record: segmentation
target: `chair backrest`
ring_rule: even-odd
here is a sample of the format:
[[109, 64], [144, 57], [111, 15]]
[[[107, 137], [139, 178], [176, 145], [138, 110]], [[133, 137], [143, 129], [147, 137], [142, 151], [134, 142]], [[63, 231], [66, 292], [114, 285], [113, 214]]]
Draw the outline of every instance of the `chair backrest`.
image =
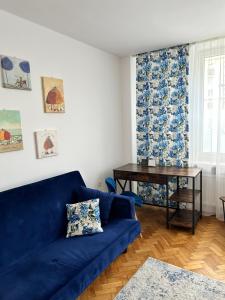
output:
[[116, 193], [116, 184], [115, 180], [111, 177], [107, 177], [105, 180], [105, 182], [107, 186], [109, 192], [112, 193]]
[[58, 176], [23, 186], [9, 190], [0, 193], [0, 267], [5, 266], [34, 250], [39, 249], [62, 236], [66, 236], [66, 203], [74, 203], [81, 185], [85, 185], [83, 179], [78, 171], [68, 173]]

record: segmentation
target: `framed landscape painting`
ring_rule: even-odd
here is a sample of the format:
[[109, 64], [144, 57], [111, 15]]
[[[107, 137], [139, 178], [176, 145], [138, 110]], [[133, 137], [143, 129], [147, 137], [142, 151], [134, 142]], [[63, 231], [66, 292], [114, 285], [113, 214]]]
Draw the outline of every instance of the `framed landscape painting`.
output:
[[3, 87], [7, 88], [16, 89], [27, 90], [31, 90], [30, 68], [30, 65], [28, 61], [21, 59], [13, 57], [5, 56], [1, 56], [2, 81]]
[[43, 99], [44, 97], [44, 111], [47, 113], [64, 113], [65, 111], [64, 96], [63, 84], [63, 80], [55, 78], [47, 77], [42, 77]]
[[0, 110], [0, 152], [5, 152], [21, 150], [23, 149], [23, 142], [22, 135], [21, 122], [20, 113], [19, 111], [11, 110]]
[[35, 137], [36, 149], [37, 158], [39, 158], [39, 159], [48, 157], [55, 156], [58, 154], [57, 149], [57, 131], [55, 130], [45, 129], [47, 130], [41, 130], [37, 131], [34, 133]]

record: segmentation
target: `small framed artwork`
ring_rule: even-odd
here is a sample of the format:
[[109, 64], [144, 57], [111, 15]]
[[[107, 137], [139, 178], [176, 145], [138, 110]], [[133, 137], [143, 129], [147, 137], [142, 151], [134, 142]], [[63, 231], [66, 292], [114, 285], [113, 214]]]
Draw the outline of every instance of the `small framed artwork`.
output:
[[150, 159], [146, 158], [141, 160], [141, 165], [144, 166], [155, 167], [156, 166], [156, 162], [155, 159]]
[[15, 110], [0, 110], [0, 153], [5, 152], [23, 150], [23, 143], [22, 134], [21, 123], [20, 112]]
[[2, 84], [4, 88], [18, 89], [23, 90], [31, 90], [30, 66], [29, 62], [26, 60], [8, 56], [1, 56], [2, 81]]
[[41, 130], [37, 131], [34, 133], [36, 148], [36, 154], [38, 159], [40, 159], [58, 155], [57, 146], [57, 131], [55, 130], [48, 129], [44, 130]]
[[148, 159], [148, 166], [151, 167], [156, 167], [156, 160], [154, 159]]
[[148, 159], [146, 158], [147, 159], [142, 159], [141, 161], [141, 165], [144, 166], [148, 166]]
[[55, 78], [47, 77], [42, 77], [43, 101], [44, 99], [44, 111], [47, 113], [64, 113], [65, 111], [64, 96], [63, 84], [63, 80]]

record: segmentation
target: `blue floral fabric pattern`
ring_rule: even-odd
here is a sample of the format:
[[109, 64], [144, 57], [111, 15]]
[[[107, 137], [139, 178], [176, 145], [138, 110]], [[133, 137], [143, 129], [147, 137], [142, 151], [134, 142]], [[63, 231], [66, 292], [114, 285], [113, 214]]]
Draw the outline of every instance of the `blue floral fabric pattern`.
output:
[[90, 200], [73, 204], [68, 204], [66, 205], [67, 209], [67, 217], [68, 221], [67, 232], [67, 238], [70, 237], [80, 235], [93, 234], [99, 232], [103, 232], [103, 230], [101, 226], [100, 215], [99, 203], [99, 199], [93, 199], [95, 200]]
[[[189, 55], [189, 45], [183, 45], [175, 47], [138, 55], [136, 59], [136, 70], [137, 74], [136, 81], [136, 97], [137, 101], [136, 105], [137, 125], [137, 159], [139, 164], [143, 158], [154, 159], [159, 166], [172, 166], [183, 167], [187, 166], [188, 158], [188, 143], [189, 139], [188, 134], [188, 104], [189, 100], [188, 95], [188, 83], [189, 65], [188, 61]], [[164, 185], [138, 183], [139, 194], [147, 204], [165, 205], [166, 190]], [[174, 192], [176, 188], [176, 178], [170, 180], [169, 184], [170, 194]], [[183, 179], [181, 185], [187, 183]]]

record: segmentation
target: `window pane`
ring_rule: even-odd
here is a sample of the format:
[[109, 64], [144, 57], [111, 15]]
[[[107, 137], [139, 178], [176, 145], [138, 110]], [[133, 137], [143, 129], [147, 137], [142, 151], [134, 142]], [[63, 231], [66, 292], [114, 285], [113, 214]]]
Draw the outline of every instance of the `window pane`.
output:
[[[218, 116], [218, 112], [219, 104], [221, 96], [220, 93], [221, 93], [220, 89], [221, 89], [220, 83], [221, 63], [221, 56], [211, 57], [205, 58], [204, 75], [204, 100], [203, 123], [203, 152], [217, 152], [217, 146]], [[222, 146], [225, 148], [225, 145]]]

